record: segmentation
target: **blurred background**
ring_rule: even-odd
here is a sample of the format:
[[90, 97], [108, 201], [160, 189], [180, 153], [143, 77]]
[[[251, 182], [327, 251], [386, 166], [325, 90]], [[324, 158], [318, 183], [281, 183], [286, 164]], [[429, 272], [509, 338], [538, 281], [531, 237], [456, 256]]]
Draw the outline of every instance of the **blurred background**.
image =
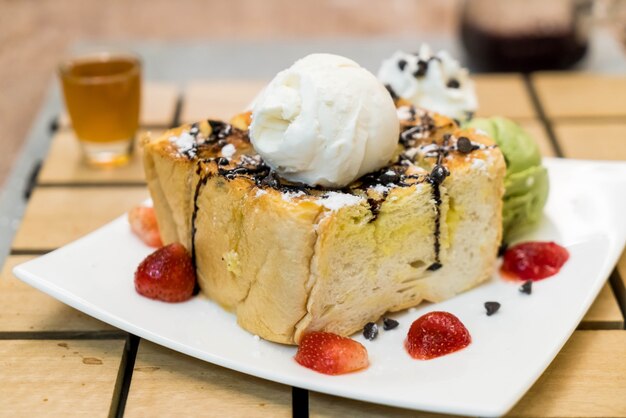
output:
[[[393, 39], [414, 40], [416, 50], [422, 40], [431, 40], [436, 44], [449, 45], [475, 70], [499, 70], [488, 66], [489, 55], [471, 61], [480, 51], [498, 54], [497, 45], [489, 50], [485, 42], [496, 40], [515, 41], [519, 52], [524, 44], [526, 31], [544, 29], [564, 17], [571, 18], [573, 12], [585, 15], [573, 35], [565, 29], [557, 34], [554, 47], [569, 54], [570, 62], [561, 62], [564, 66], [581, 65], [580, 54], [592, 56], [594, 69], [609, 61], [618, 72], [622, 69], [615, 60], [615, 44], [623, 55], [626, 42], [626, 22], [625, 1], [548, 1], [524, 0], [520, 1], [404, 0], [318, 0], [314, 2], [287, 0], [177, 0], [113, 0], [104, 2], [92, 0], [0, 0], [0, 128], [2, 132], [0, 159], [0, 185], [4, 183], [31, 123], [37, 113], [60, 60], [76, 43], [105, 42], [123, 46], [132, 41], [148, 41], [157, 55], [159, 45], [190, 41], [208, 45], [234, 41], [241, 42], [292, 41], [317, 39], [328, 43], [336, 39]], [[601, 44], [609, 38], [615, 43], [587, 52], [589, 30], [592, 26], [603, 28]], [[240, 58], [237, 65], [249, 66], [247, 74], [254, 71], [254, 63]], [[211, 67], [195, 68], [194, 76], [211, 73]], [[204, 57], [203, 61], [211, 65], [211, 57]], [[186, 62], [171, 63], [183, 68]], [[374, 56], [371, 62], [378, 61], [383, 57]], [[520, 17], [528, 11], [526, 21]]]

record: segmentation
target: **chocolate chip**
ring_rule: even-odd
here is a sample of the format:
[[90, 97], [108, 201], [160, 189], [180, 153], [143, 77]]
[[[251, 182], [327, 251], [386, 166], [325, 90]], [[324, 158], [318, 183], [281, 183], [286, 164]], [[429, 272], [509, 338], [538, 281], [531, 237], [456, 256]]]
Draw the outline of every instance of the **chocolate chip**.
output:
[[426, 74], [428, 67], [428, 63], [427, 61], [419, 60], [417, 63], [417, 69], [413, 72], [413, 76], [417, 78], [418, 77], [422, 77]]
[[504, 242], [502, 242], [499, 247], [498, 250], [498, 254], [497, 252], [498, 257], [503, 257], [506, 252], [508, 248], [508, 243]]
[[519, 289], [520, 292], [523, 293], [530, 295], [532, 292], [532, 281], [530, 280], [526, 280]]
[[501, 304], [497, 302], [489, 301], [484, 304], [486, 310], [487, 316], [490, 316], [497, 312], [501, 306]]
[[403, 72], [407, 64], [407, 61], [403, 59], [400, 59], [397, 64], [400, 70]]
[[364, 337], [369, 340], [373, 340], [377, 337], [378, 333], [378, 326], [373, 322], [369, 322], [364, 326], [363, 333]]
[[389, 318], [383, 318], [383, 329], [386, 330], [390, 330], [396, 328], [399, 324], [399, 322], [393, 319]]
[[442, 183], [449, 174], [448, 170], [443, 166], [438, 164], [434, 166], [434, 167], [430, 174], [430, 178], [433, 183], [438, 185]]
[[448, 88], [458, 89], [460, 86], [460, 84], [458, 80], [454, 78], [452, 78], [448, 80], [447, 85]]
[[400, 179], [400, 175], [396, 172], [392, 170], [387, 170], [379, 176], [379, 179], [380, 183], [385, 185], [391, 183], [395, 183]]
[[221, 139], [225, 138], [229, 136], [232, 130], [232, 126], [224, 122], [216, 120], [207, 120], [212, 130], [211, 137], [217, 139]]
[[275, 189], [279, 187], [280, 183], [275, 172], [272, 171], [265, 177], [260, 181], [261, 186], [267, 186]]
[[439, 270], [442, 266], [442, 264], [438, 262], [434, 262], [426, 269], [429, 271], [434, 271]]
[[470, 140], [466, 137], [463, 136], [458, 139], [457, 144], [457, 149], [462, 153], [467, 154], [473, 151], [474, 149], [473, 145]]

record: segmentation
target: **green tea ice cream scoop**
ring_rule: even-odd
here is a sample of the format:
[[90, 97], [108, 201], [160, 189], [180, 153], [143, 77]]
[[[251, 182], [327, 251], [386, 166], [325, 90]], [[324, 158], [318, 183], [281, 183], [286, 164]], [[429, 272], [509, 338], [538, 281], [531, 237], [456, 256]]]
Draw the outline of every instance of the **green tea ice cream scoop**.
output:
[[500, 117], [474, 119], [467, 123], [466, 127], [482, 130], [495, 141], [503, 153], [507, 168], [505, 179], [505, 190], [503, 210], [503, 242], [508, 242], [535, 226], [541, 218], [543, 209], [547, 199], [549, 188], [549, 182], [546, 168], [541, 165], [541, 155], [538, 145], [528, 133], [518, 124], [508, 119]]

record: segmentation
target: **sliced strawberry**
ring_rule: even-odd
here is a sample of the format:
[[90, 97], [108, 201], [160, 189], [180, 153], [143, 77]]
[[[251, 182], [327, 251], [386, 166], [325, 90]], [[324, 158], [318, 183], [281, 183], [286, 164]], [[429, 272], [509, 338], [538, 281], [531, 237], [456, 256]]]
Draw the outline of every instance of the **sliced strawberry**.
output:
[[363, 345], [351, 339], [334, 334], [325, 332], [312, 332], [305, 335], [300, 342], [295, 358], [296, 361], [303, 366], [324, 374], [335, 375], [348, 373], [368, 367], [369, 363], [367, 350]]
[[447, 312], [436, 311], [425, 314], [412, 323], [405, 342], [405, 346], [410, 355], [414, 358], [424, 360], [435, 358], [463, 349], [471, 343], [471, 337], [468, 331], [461, 321], [454, 315]]
[[187, 300], [192, 297], [196, 281], [196, 277], [190, 256], [185, 247], [179, 243], [173, 243], [155, 251], [142, 261], [135, 272], [135, 288], [138, 293], [149, 298], [161, 300], [167, 302], [179, 302]]
[[146, 245], [157, 248], [163, 245], [160, 235], [157, 222], [156, 216], [153, 208], [145, 206], [136, 206], [129, 211], [128, 215], [128, 219], [131, 229], [135, 235], [137, 235]]

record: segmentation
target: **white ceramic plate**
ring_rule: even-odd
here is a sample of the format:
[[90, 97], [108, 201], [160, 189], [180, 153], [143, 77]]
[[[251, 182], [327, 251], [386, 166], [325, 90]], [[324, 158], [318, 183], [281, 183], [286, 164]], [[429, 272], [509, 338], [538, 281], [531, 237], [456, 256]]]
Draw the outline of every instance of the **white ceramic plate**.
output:
[[[297, 349], [257, 339], [236, 325], [235, 317], [207, 299], [198, 297], [181, 304], [162, 303], [139, 296], [134, 290], [133, 275], [138, 264], [151, 251], [132, 234], [124, 216], [77, 241], [46, 255], [18, 266], [13, 271], [18, 278], [69, 305], [103, 321], [144, 338], [194, 357], [245, 373], [282, 383], [325, 393], [394, 406], [446, 413], [487, 416], [503, 415], [517, 402], [551, 362], [582, 318], [613, 268], [623, 248], [626, 235], [626, 164], [563, 160], [546, 160], [552, 186], [543, 224], [528, 239], [553, 240], [567, 247], [572, 256], [558, 275], [534, 284], [532, 296], [518, 292], [519, 284], [504, 281], [496, 276], [489, 282], [443, 303], [422, 306], [393, 316], [401, 323], [397, 329], [381, 332], [372, 343], [359, 335], [354, 337], [368, 348], [371, 365], [366, 371], [341, 376], [326, 376], [300, 366], [292, 359]], [[430, 361], [412, 360], [403, 348], [403, 341], [412, 321], [431, 310], [450, 311], [461, 319], [473, 337], [473, 343], [462, 351]], [[483, 305], [485, 301], [498, 301], [503, 305], [497, 314], [487, 318]]]

